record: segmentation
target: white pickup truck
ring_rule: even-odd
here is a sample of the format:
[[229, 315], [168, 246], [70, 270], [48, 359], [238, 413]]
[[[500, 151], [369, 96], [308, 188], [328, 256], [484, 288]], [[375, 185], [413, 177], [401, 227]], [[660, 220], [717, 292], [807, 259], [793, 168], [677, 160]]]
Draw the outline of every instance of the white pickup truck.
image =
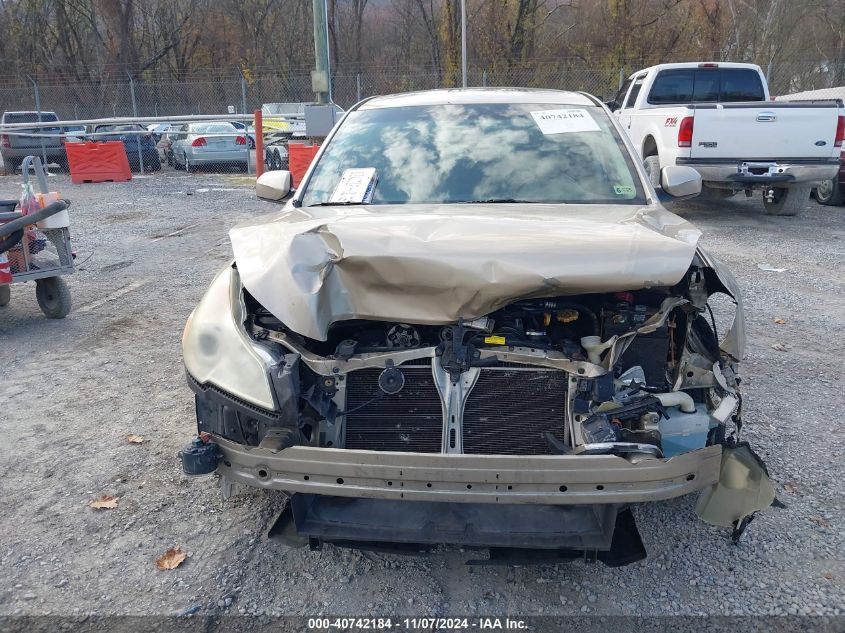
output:
[[766, 212], [775, 215], [794, 215], [807, 203], [811, 188], [836, 175], [845, 128], [842, 100], [794, 101], [771, 101], [765, 75], [757, 65], [736, 63], [693, 62], [656, 65], [633, 73], [624, 83], [609, 106], [639, 153], [654, 184], [659, 184], [660, 168], [669, 165], [684, 165], [694, 167], [703, 177], [702, 195], [712, 198], [725, 198], [744, 190], [749, 197], [754, 189], [762, 190]]

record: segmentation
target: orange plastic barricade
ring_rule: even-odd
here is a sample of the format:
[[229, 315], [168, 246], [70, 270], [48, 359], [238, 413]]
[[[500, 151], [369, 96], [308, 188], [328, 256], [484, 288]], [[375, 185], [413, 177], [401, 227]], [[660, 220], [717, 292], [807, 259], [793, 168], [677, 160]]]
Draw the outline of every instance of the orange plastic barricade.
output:
[[65, 146], [72, 183], [76, 184], [87, 183], [129, 181], [132, 177], [124, 145], [121, 141], [106, 141], [108, 142], [87, 143], [66, 142]]
[[292, 178], [292, 186], [295, 187], [301, 182], [314, 157], [319, 150], [320, 146], [316, 144], [312, 145], [308, 145], [301, 143], [289, 143], [288, 148], [289, 167]]

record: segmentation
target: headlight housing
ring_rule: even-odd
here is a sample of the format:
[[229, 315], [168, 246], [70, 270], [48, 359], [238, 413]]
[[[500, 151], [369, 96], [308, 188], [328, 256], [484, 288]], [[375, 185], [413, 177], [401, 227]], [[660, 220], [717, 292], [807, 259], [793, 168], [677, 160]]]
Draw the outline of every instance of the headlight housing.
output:
[[216, 276], [203, 298], [188, 318], [182, 339], [183, 357], [186, 370], [200, 383], [210, 383], [243, 400], [268, 410], [276, 410], [268, 370], [273, 360], [269, 350], [257, 344], [248, 336], [243, 327], [245, 308], [243, 302], [239, 277], [235, 268], [229, 266]]

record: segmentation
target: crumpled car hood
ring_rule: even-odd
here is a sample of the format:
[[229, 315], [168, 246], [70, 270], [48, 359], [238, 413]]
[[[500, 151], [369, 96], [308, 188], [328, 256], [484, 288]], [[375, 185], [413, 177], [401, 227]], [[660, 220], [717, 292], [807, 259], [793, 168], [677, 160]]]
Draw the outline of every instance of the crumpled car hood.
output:
[[325, 340], [333, 322], [351, 319], [372, 319], [419, 324], [442, 324], [483, 316], [518, 299], [618, 291], [677, 284], [690, 266], [701, 232], [690, 223], [658, 206], [603, 205], [437, 204], [294, 208], [237, 226], [229, 232], [241, 281], [252, 296], [293, 331], [312, 339]]

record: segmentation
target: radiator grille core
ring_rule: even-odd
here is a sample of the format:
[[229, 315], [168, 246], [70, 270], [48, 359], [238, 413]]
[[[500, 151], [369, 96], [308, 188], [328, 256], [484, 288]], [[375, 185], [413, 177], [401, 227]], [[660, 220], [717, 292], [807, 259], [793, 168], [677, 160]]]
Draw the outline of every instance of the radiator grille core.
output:
[[[552, 454], [542, 434], [548, 431], [563, 442], [564, 437], [567, 373], [558, 370], [509, 366], [481, 368], [476, 382], [465, 401], [462, 436], [463, 452], [468, 454], [535, 455]], [[382, 369], [363, 369], [347, 373], [346, 409], [352, 412], [346, 415], [345, 447], [350, 449], [431, 453], [441, 453], [443, 428], [443, 408], [430, 366], [420, 367], [400, 366], [406, 382], [399, 394], [381, 396], [377, 381]]]
[[567, 375], [564, 371], [502, 368], [482, 370], [465, 404], [463, 419], [463, 452], [470, 454], [499, 454], [534, 455], [551, 454], [548, 444], [543, 438], [543, 432], [549, 432], [562, 441], [564, 436]]
[[347, 375], [346, 409], [350, 411], [358, 407], [362, 407], [346, 415], [346, 447], [350, 449], [431, 453], [441, 453], [443, 416], [440, 396], [432, 375], [431, 367], [413, 367], [401, 366], [405, 381], [404, 387], [398, 394], [384, 395], [368, 404], [364, 404], [381, 393], [377, 381], [382, 369], [364, 369], [351, 372]]

